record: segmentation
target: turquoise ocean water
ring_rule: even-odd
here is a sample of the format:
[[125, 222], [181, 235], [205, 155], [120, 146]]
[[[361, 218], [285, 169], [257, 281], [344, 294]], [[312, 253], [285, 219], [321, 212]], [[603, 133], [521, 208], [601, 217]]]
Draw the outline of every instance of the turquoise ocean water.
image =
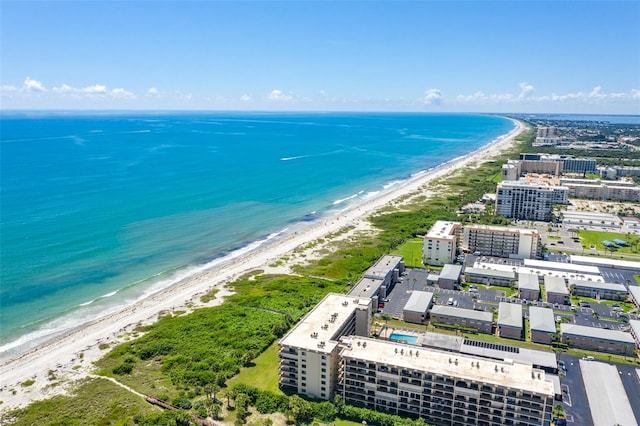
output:
[[13, 355], [47, 338], [96, 318], [168, 286], [181, 277], [278, 238], [313, 221], [360, 202], [416, 174], [478, 149], [514, 128], [513, 121], [500, 117], [479, 115], [382, 114], [361, 113], [41, 113], [3, 113], [1, 124], [1, 219], [0, 354]]

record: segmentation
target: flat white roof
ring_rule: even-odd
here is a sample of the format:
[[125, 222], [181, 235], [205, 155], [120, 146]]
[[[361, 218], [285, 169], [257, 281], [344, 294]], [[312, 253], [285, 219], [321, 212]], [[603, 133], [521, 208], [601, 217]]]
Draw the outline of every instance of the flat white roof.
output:
[[461, 223], [457, 222], [444, 221], [440, 220], [435, 222], [428, 232], [426, 236], [432, 238], [450, 239], [454, 235], [456, 226], [461, 226]]
[[566, 210], [562, 212], [563, 216], [563, 220], [569, 220], [573, 221], [583, 219], [585, 225], [589, 224], [588, 221], [593, 221], [596, 225], [601, 223], [601, 221], [619, 223], [621, 223], [621, 219], [615, 215], [604, 213], [585, 212], [579, 211], [566, 211]]
[[443, 376], [490, 384], [496, 386], [519, 389], [538, 394], [552, 397], [554, 393], [553, 382], [543, 370], [536, 369], [529, 363], [493, 360], [459, 353], [453, 353], [399, 343], [354, 336], [350, 338], [343, 338], [344, 342], [350, 345], [341, 350], [341, 356], [386, 365]]
[[636, 270], [640, 272], [640, 262], [612, 259], [611, 258], [586, 256], [570, 255], [570, 262], [575, 264], [592, 265], [604, 267], [610, 267], [612, 268], [619, 267], [627, 269]]
[[630, 320], [629, 322], [631, 330], [636, 337], [636, 339], [639, 343], [640, 341], [640, 320]]
[[365, 277], [356, 283], [356, 285], [347, 293], [352, 296], [372, 298], [370, 297], [374, 296], [378, 292], [381, 286], [384, 281], [380, 278], [369, 278]]
[[628, 290], [634, 300], [636, 300], [637, 303], [640, 303], [640, 287], [635, 285], [629, 285]]
[[545, 308], [541, 307], [531, 306], [529, 309], [529, 324], [531, 330], [539, 331], [549, 333], [556, 333], [556, 328], [554, 318], [553, 310], [549, 308]]
[[565, 283], [565, 279], [560, 277], [544, 275], [544, 280], [545, 292], [550, 293], [563, 294], [568, 295], [569, 293]]
[[510, 271], [495, 269], [489, 269], [474, 267], [467, 267], [464, 272], [467, 274], [483, 275], [484, 276], [506, 278], [515, 279], [515, 271]]
[[422, 314], [426, 313], [431, 304], [433, 299], [434, 293], [430, 292], [418, 291], [413, 291], [408, 301], [404, 307], [404, 311], [414, 312], [418, 312]]
[[595, 327], [591, 327], [574, 324], [564, 323], [560, 324], [561, 333], [585, 337], [593, 338], [626, 344], [634, 345], [636, 343], [630, 333], [616, 330], [612, 330]]
[[534, 290], [539, 290], [539, 279], [537, 275], [529, 273], [524, 273], [518, 272], [518, 285], [519, 289]]
[[524, 259], [524, 266], [526, 267], [543, 269], [564, 271], [567, 272], [582, 273], [598, 275], [601, 273], [598, 268], [594, 266], [583, 265], [568, 263], [547, 261], [531, 259]]
[[343, 326], [346, 319], [350, 318], [358, 307], [365, 308], [370, 302], [370, 298], [362, 298], [330, 293], [305, 316], [299, 321], [297, 325], [280, 340], [280, 345], [302, 348], [319, 352], [331, 353], [338, 343], [339, 333]]
[[580, 360], [579, 364], [588, 400], [593, 422], [596, 425], [614, 425], [618, 424], [626, 426], [638, 426], [637, 422], [619, 374], [617, 368], [613, 365], [595, 361]]
[[595, 282], [583, 280], [569, 279], [568, 282], [569, 286], [574, 286], [582, 288], [589, 288], [593, 289], [610, 291], [627, 293], [627, 289], [624, 285], [615, 283], [609, 283]]
[[376, 263], [365, 272], [364, 276], [371, 278], [382, 278], [386, 277], [389, 272], [396, 268], [401, 261], [403, 261], [403, 257], [396, 255], [385, 255], [376, 262]]
[[512, 327], [521, 328], [523, 327], [523, 322], [522, 305], [518, 304], [514, 304], [505, 302], [500, 302], [499, 305], [498, 318], [497, 322], [499, 325], [503, 325]]
[[[525, 266], [518, 267], [515, 267], [517, 273], [532, 273], [541, 276], [554, 276], [568, 278], [574, 278], [579, 277], [585, 279], [589, 279], [593, 281], [599, 281], [604, 282], [604, 279], [599, 275], [592, 275], [584, 273], [578, 273], [554, 270], [529, 267]], [[497, 264], [486, 262], [475, 261], [474, 267], [478, 268], [485, 267], [486, 269], [508, 271], [513, 271], [514, 267], [507, 264]]]
[[508, 227], [504, 226], [486, 225], [469, 225], [465, 227], [471, 231], [483, 231], [495, 233], [509, 233], [526, 234], [539, 235], [538, 231], [534, 229], [524, 228]]
[[459, 280], [462, 270], [462, 265], [445, 264], [441, 272], [440, 273], [439, 278], [451, 280]]
[[466, 319], [470, 319], [478, 321], [491, 322], [493, 321], [493, 314], [490, 312], [479, 311], [443, 305], [436, 305], [432, 307], [431, 312], [433, 314], [461, 318]]

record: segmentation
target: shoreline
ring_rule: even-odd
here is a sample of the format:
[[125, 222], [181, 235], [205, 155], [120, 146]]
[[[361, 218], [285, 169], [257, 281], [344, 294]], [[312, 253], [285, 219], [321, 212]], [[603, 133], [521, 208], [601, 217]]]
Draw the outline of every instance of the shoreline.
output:
[[[0, 389], [1, 411], [25, 406], [34, 401], [65, 393], [72, 387], [75, 380], [87, 377], [92, 373], [92, 362], [106, 354], [109, 347], [127, 340], [127, 334], [140, 323], [147, 324], [155, 322], [161, 313], [178, 309], [192, 310], [199, 307], [220, 305], [231, 291], [225, 286], [250, 270], [269, 269], [268, 265], [297, 248], [309, 242], [333, 233], [347, 226], [363, 223], [373, 213], [393, 201], [407, 195], [413, 194], [432, 181], [447, 175], [461, 167], [483, 162], [493, 157], [512, 145], [516, 136], [520, 135], [527, 127], [524, 123], [510, 118], [517, 125], [514, 129], [466, 155], [451, 160], [433, 168], [411, 175], [408, 179], [357, 204], [351, 205], [329, 217], [323, 217], [295, 231], [266, 242], [255, 249], [230, 258], [224, 262], [195, 273], [148, 297], [85, 325], [75, 328], [7, 361], [3, 361], [0, 367], [1, 384]], [[199, 299], [201, 295], [214, 289], [220, 290], [212, 301], [204, 305]], [[51, 371], [58, 379], [58, 386], [52, 386]], [[30, 379], [36, 381], [30, 386], [22, 387], [21, 383]], [[108, 348], [100, 349], [105, 344]]]

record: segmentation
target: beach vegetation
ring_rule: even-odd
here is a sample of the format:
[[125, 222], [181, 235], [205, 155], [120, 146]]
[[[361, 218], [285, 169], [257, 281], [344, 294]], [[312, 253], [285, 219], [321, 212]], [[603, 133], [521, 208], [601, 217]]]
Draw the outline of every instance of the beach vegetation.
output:
[[32, 379], [27, 379], [29, 380], [26, 380], [21, 383], [21, 387], [29, 387], [33, 385], [36, 381]]

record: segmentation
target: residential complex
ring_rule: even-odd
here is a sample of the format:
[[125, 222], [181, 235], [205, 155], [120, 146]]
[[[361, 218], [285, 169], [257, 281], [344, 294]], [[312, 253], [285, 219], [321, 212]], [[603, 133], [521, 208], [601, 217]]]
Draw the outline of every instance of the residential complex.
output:
[[431, 228], [428, 233], [424, 238], [423, 243], [423, 263], [430, 265], [443, 265], [447, 263], [453, 263], [456, 255], [456, 251], [458, 244], [458, 239], [463, 225], [457, 222], [437, 221]]
[[518, 281], [519, 297], [526, 300], [533, 301], [537, 301], [540, 297], [540, 288], [538, 275], [531, 273], [518, 273]]
[[565, 278], [562, 277], [545, 275], [544, 278], [544, 286], [545, 290], [546, 300], [549, 303], [564, 305], [565, 304], [570, 304], [569, 292], [566, 285]]
[[623, 284], [596, 282], [573, 279], [569, 279], [568, 284], [571, 291], [572, 295], [592, 298], [597, 299], [624, 301], [628, 299], [628, 290]]
[[493, 330], [493, 315], [491, 312], [477, 311], [469, 309], [465, 309], [452, 306], [436, 305], [431, 309], [430, 316], [431, 322], [455, 326], [460, 326], [476, 330], [482, 333], [491, 334]]
[[477, 252], [487, 256], [492, 256], [523, 259], [530, 258], [540, 258], [542, 247], [540, 235], [537, 230], [496, 226], [478, 225], [465, 226], [463, 230], [463, 247], [472, 253]]
[[619, 181], [603, 181], [596, 179], [574, 179], [560, 178], [560, 184], [568, 189], [568, 197], [575, 198], [601, 200], [624, 201], [640, 201], [640, 187], [633, 182]]
[[603, 352], [614, 354], [633, 355], [636, 343], [633, 337], [630, 333], [614, 330], [564, 323], [560, 323], [560, 329], [562, 336], [562, 340], [571, 347]]
[[521, 340], [523, 335], [523, 312], [522, 305], [503, 302], [499, 302], [499, 306], [497, 324], [497, 329], [499, 337]]
[[432, 307], [434, 293], [421, 291], [413, 291], [408, 301], [405, 305], [403, 311], [403, 317], [404, 321], [408, 322], [422, 324], [426, 319], [428, 310]]
[[534, 154], [527, 153], [523, 154], [520, 154], [520, 160], [545, 161], [555, 161], [563, 163], [563, 169], [564, 173], [597, 173], [597, 164], [595, 159], [591, 158], [576, 158], [572, 155], [544, 154]]
[[362, 279], [347, 293], [352, 296], [372, 298], [376, 307], [379, 299], [386, 298], [387, 293], [399, 280], [405, 269], [404, 260], [402, 256], [390, 255], [385, 255], [379, 259], [376, 263], [365, 272]]
[[531, 341], [536, 343], [549, 344], [555, 339], [557, 332], [552, 309], [534, 306], [530, 306], [529, 309], [529, 324]]
[[338, 392], [348, 404], [407, 417], [424, 417], [427, 421], [439, 424], [462, 425], [542, 425], [549, 421], [556, 393], [554, 382], [543, 369], [534, 368], [531, 363], [509, 360], [496, 360], [396, 343], [353, 336], [343, 339], [344, 345], [340, 353], [340, 375]]
[[[504, 217], [529, 220], [548, 221], [551, 217], [553, 204], [558, 200], [564, 198], [566, 200], [567, 189], [562, 187], [555, 187], [545, 184], [533, 183], [519, 180], [517, 181], [504, 181], [499, 183], [497, 187], [496, 200], [496, 214]], [[563, 197], [558, 196], [562, 193]]]

